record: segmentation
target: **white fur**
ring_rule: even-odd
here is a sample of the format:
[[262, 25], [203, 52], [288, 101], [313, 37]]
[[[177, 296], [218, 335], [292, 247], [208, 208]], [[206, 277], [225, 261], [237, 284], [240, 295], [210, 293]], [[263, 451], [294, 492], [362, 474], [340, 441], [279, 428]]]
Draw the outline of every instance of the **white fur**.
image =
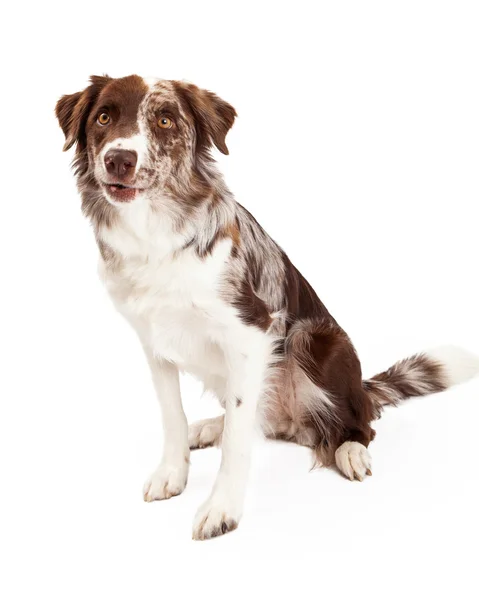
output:
[[336, 464], [339, 470], [347, 477], [351, 480], [357, 479], [361, 482], [366, 475], [371, 475], [371, 457], [366, 447], [358, 442], [348, 441], [342, 444], [336, 451], [335, 456]]
[[[100, 163], [103, 168], [104, 163], [104, 159], [107, 152], [112, 149], [120, 149], [137, 152], [137, 159], [136, 172], [143, 166], [146, 161], [146, 158], [148, 154], [147, 139], [142, 133], [125, 138], [118, 138], [106, 144], [103, 148], [100, 154]], [[106, 172], [104, 172], [103, 178], [98, 178], [101, 180], [105, 180]]]
[[143, 77], [143, 80], [150, 90], [160, 81], [162, 80], [156, 77]]
[[196, 422], [188, 428], [188, 439], [190, 449], [202, 448], [215, 445], [220, 445], [222, 437], [224, 425], [224, 415], [212, 418], [206, 419]]
[[465, 349], [453, 346], [443, 346], [427, 351], [426, 354], [432, 359], [442, 364], [444, 368], [446, 379], [447, 387], [465, 382], [471, 379], [479, 373], [479, 358]]
[[231, 240], [218, 241], [211, 255], [200, 259], [192, 248], [176, 252], [185, 242], [185, 235], [176, 233], [167, 216], [151, 211], [146, 198], [138, 197], [134, 203], [119, 207], [120, 223], [113, 228], [100, 229], [99, 236], [123, 258], [119, 269], [109, 267], [101, 261], [100, 274], [116, 306], [137, 331], [147, 354], [162, 411], [165, 431], [165, 447], [161, 464], [144, 486], [145, 500], [162, 499], [181, 492], [186, 482], [189, 452], [187, 423], [182, 409], [177, 376], [178, 369], [193, 373], [224, 400], [226, 412], [223, 438], [221, 467], [210, 497], [200, 509], [195, 520], [193, 537], [202, 540], [236, 524], [241, 516], [249, 468], [252, 440], [255, 427], [258, 404], [262, 396], [269, 366], [272, 362], [273, 337], [242, 322], [234, 308], [220, 296], [220, 285], [231, 248]]
[[189, 462], [188, 425], [182, 406], [180, 393], [178, 369], [171, 363], [157, 359], [151, 352], [150, 348], [146, 347], [145, 349], [152, 373], [153, 380], [162, 411], [164, 430], [164, 447], [162, 461], [156, 470], [146, 482], [143, 491], [145, 501], [167, 499], [182, 492], [186, 484], [188, 474]]
[[236, 340], [224, 347], [227, 378], [226, 390], [226, 411], [222, 443], [222, 462], [211, 495], [198, 511], [194, 521], [193, 539], [203, 539], [211, 537], [222, 531], [222, 527], [235, 527], [241, 518], [244, 498], [249, 470], [257, 407], [263, 391], [267, 368], [271, 360], [272, 347], [271, 342], [266, 335], [253, 328], [245, 328], [248, 332], [244, 339], [250, 338], [253, 342], [247, 350], [241, 343], [239, 348]]

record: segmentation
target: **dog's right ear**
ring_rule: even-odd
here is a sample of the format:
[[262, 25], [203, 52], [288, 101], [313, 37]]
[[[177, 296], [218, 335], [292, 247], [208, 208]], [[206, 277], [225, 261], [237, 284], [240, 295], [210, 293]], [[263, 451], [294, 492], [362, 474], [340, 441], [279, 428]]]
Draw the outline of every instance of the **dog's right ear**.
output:
[[99, 93], [112, 78], [106, 76], [92, 76], [90, 79], [90, 86], [81, 92], [62, 96], [58, 101], [56, 105], [55, 112], [57, 118], [65, 136], [65, 143], [63, 147], [63, 151], [68, 151], [76, 142], [79, 149], [84, 149], [86, 145], [86, 138], [85, 127], [88, 116]]
[[82, 137], [82, 127], [84, 123], [88, 106], [86, 90], [79, 92], [69, 95], [65, 95], [60, 98], [56, 105], [55, 111], [57, 118], [65, 136], [65, 143], [62, 151], [66, 151], [72, 147], [75, 142], [80, 142]]

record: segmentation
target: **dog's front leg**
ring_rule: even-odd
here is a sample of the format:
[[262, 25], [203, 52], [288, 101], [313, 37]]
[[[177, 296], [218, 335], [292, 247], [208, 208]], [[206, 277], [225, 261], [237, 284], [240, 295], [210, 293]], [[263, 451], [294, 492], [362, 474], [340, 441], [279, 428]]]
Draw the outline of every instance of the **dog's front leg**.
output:
[[230, 372], [225, 407], [225, 418], [222, 442], [222, 459], [220, 469], [211, 494], [207, 501], [200, 507], [195, 518], [193, 529], [193, 539], [202, 540], [221, 535], [236, 528], [241, 517], [250, 465], [252, 445], [254, 435], [257, 407], [263, 389], [268, 360], [268, 353], [261, 352], [256, 348], [251, 348], [248, 356], [238, 355], [230, 359]]
[[163, 500], [178, 495], [184, 490], [188, 476], [189, 462], [188, 426], [181, 400], [178, 369], [172, 363], [155, 358], [150, 352], [146, 350], [147, 357], [150, 365], [154, 384], [160, 405], [162, 414], [164, 434], [164, 446], [162, 460], [158, 467], [145, 483], [143, 492], [145, 501]]

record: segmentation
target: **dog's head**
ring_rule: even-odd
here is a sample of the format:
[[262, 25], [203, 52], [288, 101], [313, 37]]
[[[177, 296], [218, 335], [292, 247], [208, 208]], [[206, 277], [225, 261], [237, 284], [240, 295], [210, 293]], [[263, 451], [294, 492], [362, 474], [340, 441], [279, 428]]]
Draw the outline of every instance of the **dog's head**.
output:
[[56, 106], [56, 114], [66, 139], [64, 151], [76, 144], [76, 163], [80, 174], [87, 174], [110, 204], [132, 202], [139, 194], [151, 192], [173, 193], [182, 187], [186, 190], [198, 176], [199, 164], [210, 159], [209, 151], [214, 144], [224, 155], [228, 153], [225, 138], [234, 121], [236, 113], [233, 107], [212, 93], [185, 82], [161, 80], [148, 82], [137, 75], [116, 79], [105, 76], [92, 76], [90, 85], [83, 91], [61, 97]]

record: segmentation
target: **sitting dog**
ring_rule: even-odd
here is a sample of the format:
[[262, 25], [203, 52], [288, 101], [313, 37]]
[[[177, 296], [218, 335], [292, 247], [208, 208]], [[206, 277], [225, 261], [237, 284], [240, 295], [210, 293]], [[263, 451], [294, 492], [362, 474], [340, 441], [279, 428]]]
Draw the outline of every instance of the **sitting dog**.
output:
[[[236, 202], [215, 165], [210, 152], [213, 146], [228, 155], [225, 138], [236, 117], [235, 108], [212, 93], [182, 81], [146, 80], [135, 75], [117, 79], [94, 75], [85, 90], [60, 98], [55, 112], [66, 139], [64, 151], [76, 145], [74, 164], [84, 214], [91, 221], [100, 254], [100, 275], [115, 305], [136, 330], [150, 366], [164, 423], [164, 450], [161, 463], [144, 485], [145, 501], [162, 500], [180, 494], [186, 486], [191, 450], [221, 444], [223, 460], [210, 496], [197, 512], [193, 529], [193, 539], [207, 539], [236, 529], [241, 516], [249, 469], [253, 435], [257, 422], [267, 437], [288, 440], [312, 448], [317, 465], [335, 465], [347, 478], [362, 480], [371, 473], [371, 460], [367, 449], [376, 432], [370, 427], [385, 405], [394, 405], [404, 398], [438, 392], [479, 372], [479, 363], [466, 352], [450, 348], [414, 356], [363, 382], [361, 368], [354, 346], [300, 272], [245, 208]], [[179, 370], [191, 373], [219, 398], [226, 414], [188, 426], [180, 395]]]

